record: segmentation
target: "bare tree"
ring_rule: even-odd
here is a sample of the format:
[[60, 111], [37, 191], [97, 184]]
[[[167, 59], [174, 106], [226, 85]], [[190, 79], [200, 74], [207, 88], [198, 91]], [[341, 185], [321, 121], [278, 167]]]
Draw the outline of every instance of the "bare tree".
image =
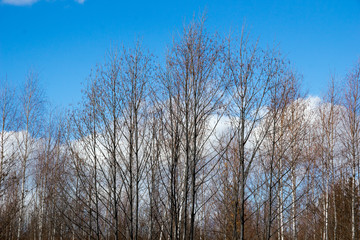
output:
[[212, 170], [217, 154], [211, 147], [211, 139], [222, 115], [220, 108], [226, 85], [226, 81], [222, 82], [221, 73], [221, 61], [223, 46], [217, 42], [216, 36], [210, 37], [204, 27], [203, 19], [189, 25], [184, 31], [182, 38], [175, 43], [167, 57], [166, 69], [161, 77], [161, 83], [163, 95], [159, 97], [158, 102], [164, 111], [164, 133], [163, 140], [167, 146], [164, 155], [167, 162], [165, 171], [167, 179], [163, 183], [171, 185], [167, 189], [169, 208], [168, 212], [171, 220], [167, 230], [168, 236], [173, 239], [192, 239], [196, 238], [197, 214], [204, 204], [208, 201], [209, 197], [203, 198], [205, 202], [200, 202], [199, 192], [208, 179], [212, 177]]
[[35, 189], [34, 214], [34, 234], [39, 240], [44, 239], [53, 239], [60, 229], [57, 229], [61, 224], [60, 216], [56, 208], [58, 199], [58, 189], [59, 183], [62, 179], [61, 175], [64, 174], [62, 167], [64, 154], [62, 150], [62, 146], [65, 132], [61, 130], [64, 125], [62, 116], [54, 110], [48, 115], [49, 119], [43, 124], [43, 132], [42, 137], [38, 139], [37, 154], [37, 161], [33, 164], [35, 165], [34, 174]]
[[17, 128], [16, 123], [16, 114], [15, 91], [9, 87], [7, 81], [0, 81], [0, 219], [1, 217], [0, 226], [0, 236], [4, 238], [10, 238], [8, 226], [14, 222], [17, 210], [17, 199], [12, 197], [14, 190], [16, 193], [16, 173], [15, 169], [16, 165], [15, 161], [16, 157], [15, 135], [14, 132]]
[[[269, 127], [261, 124], [266, 114], [265, 108], [269, 103], [270, 90], [274, 87], [276, 75], [279, 69], [277, 56], [270, 51], [268, 52], [261, 50], [256, 44], [251, 44], [248, 37], [243, 28], [240, 38], [234, 42], [229, 40], [226, 61], [226, 75], [231, 82], [229, 90], [231, 101], [228, 108], [234, 139], [237, 143], [237, 153], [239, 165], [237, 172], [232, 173], [237, 177], [233, 187], [233, 239], [244, 239], [245, 225], [245, 211], [246, 201], [249, 197], [246, 192], [247, 181], [255, 159], [257, 157], [259, 149], [268, 131]], [[240, 229], [237, 228], [237, 222], [240, 222]]]
[[19, 160], [21, 164], [19, 176], [21, 177], [20, 202], [20, 207], [18, 221], [17, 240], [21, 237], [24, 221], [26, 217], [26, 198], [28, 191], [28, 187], [27, 183], [29, 162], [34, 159], [36, 138], [40, 136], [42, 119], [44, 107], [44, 99], [42, 91], [39, 87], [39, 82], [38, 75], [34, 72], [29, 72], [25, 83], [19, 97], [19, 113], [20, 129], [23, 131], [18, 135], [17, 142], [19, 150]]
[[[146, 191], [145, 182], [145, 175], [147, 167], [147, 161], [150, 155], [150, 138], [151, 134], [148, 130], [148, 85], [151, 75], [151, 59], [141, 48], [139, 43], [136, 48], [128, 50], [124, 48], [122, 51], [114, 50], [109, 55], [107, 63], [97, 69], [95, 75], [90, 77], [89, 85], [85, 92], [82, 116], [75, 112], [72, 122], [75, 127], [72, 131], [76, 141], [69, 139], [69, 144], [73, 160], [73, 165], [76, 176], [75, 182], [79, 181], [80, 185], [75, 188], [89, 196], [87, 201], [81, 200], [87, 210], [87, 215], [80, 219], [79, 226], [90, 235], [95, 234], [96, 238], [108, 237], [110, 232], [115, 239], [125, 238], [136, 239], [140, 237], [141, 211], [140, 206], [145, 204], [143, 197]], [[76, 198], [83, 198], [82, 194], [75, 194]], [[71, 193], [69, 197], [75, 197]]]
[[122, 201], [122, 208], [128, 230], [127, 236], [131, 239], [137, 239], [141, 236], [139, 235], [140, 221], [140, 204], [144, 204], [142, 197], [147, 188], [142, 185], [145, 184], [145, 173], [147, 166], [150, 152], [150, 138], [151, 134], [148, 130], [149, 126], [148, 114], [149, 102], [149, 82], [153, 80], [151, 79], [152, 69], [152, 64], [151, 59], [141, 47], [139, 42], [134, 49], [127, 50], [123, 49], [121, 60], [121, 74], [120, 82], [124, 97], [124, 105], [120, 122], [123, 124], [121, 143], [119, 147], [120, 151], [120, 163], [119, 167], [120, 177], [124, 183], [125, 193], [125, 198], [127, 202]]
[[[324, 99], [324, 103], [319, 106], [319, 124], [316, 128], [318, 132], [319, 147], [317, 148], [321, 151], [318, 152], [320, 160], [320, 167], [323, 177], [324, 204], [323, 205], [324, 224], [323, 239], [330, 239], [329, 226], [329, 220], [330, 222], [329, 210], [330, 188], [335, 182], [336, 175], [335, 177], [336, 144], [338, 140], [339, 119], [340, 115], [337, 97], [334, 80], [332, 80], [328, 93], [327, 97]], [[336, 215], [335, 217], [334, 236], [336, 240]]]
[[291, 187], [290, 193], [291, 197], [290, 204], [291, 212], [289, 221], [291, 224], [291, 237], [295, 240], [298, 238], [298, 221], [299, 215], [302, 215], [302, 209], [299, 209], [300, 204], [306, 195], [308, 190], [306, 187], [306, 177], [309, 173], [310, 165], [306, 160], [308, 156], [306, 149], [308, 148], [307, 143], [308, 145], [307, 139], [309, 134], [310, 118], [308, 102], [302, 97], [300, 87], [298, 82], [295, 80], [290, 83], [291, 92], [289, 98], [290, 96], [290, 105], [287, 109], [288, 133], [284, 140], [291, 143], [285, 160], [287, 165], [290, 170], [289, 184]]
[[358, 183], [357, 179], [359, 172], [359, 140], [360, 123], [359, 118], [360, 104], [360, 67], [359, 62], [352, 71], [348, 74], [346, 80], [347, 80], [345, 93], [344, 96], [344, 101], [345, 113], [343, 117], [344, 131], [341, 133], [344, 137], [343, 143], [346, 150], [345, 152], [345, 156], [348, 161], [351, 171], [350, 177], [352, 181], [351, 186], [351, 231], [352, 235], [351, 237], [353, 240], [357, 238], [358, 233], [356, 227], [357, 220], [355, 218], [356, 212], [357, 210], [355, 204], [357, 196], [356, 195]]

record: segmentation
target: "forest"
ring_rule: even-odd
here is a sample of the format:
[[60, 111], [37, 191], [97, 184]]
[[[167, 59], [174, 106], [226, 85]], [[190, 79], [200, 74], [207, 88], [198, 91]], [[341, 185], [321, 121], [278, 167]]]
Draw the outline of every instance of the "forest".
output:
[[196, 20], [184, 27], [182, 33], [175, 37], [162, 62], [139, 42], [130, 47], [119, 46], [108, 51], [104, 62], [94, 67], [84, 83], [81, 102], [59, 112], [48, 105], [38, 72], [29, 71], [22, 85], [15, 88], [10, 85], [11, 79], [1, 79], [0, 86], [0, 239], [47, 239], [51, 240], [84, 239], [144, 239], [207, 240], [218, 239], [299, 240], [360, 239], [360, 194], [360, 62], [356, 62], [343, 80], [332, 76], [323, 80], [326, 95], [319, 97], [308, 96], [302, 86], [302, 76], [276, 46], [264, 48], [244, 29], [230, 37], [208, 32], [203, 20]]

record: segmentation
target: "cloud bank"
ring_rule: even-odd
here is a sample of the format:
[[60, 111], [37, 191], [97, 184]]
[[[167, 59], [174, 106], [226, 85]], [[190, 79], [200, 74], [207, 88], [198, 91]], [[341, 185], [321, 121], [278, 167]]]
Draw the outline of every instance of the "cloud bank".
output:
[[[35, 3], [41, 1], [39, 0], [2, 0], [1, 3], [4, 4], [18, 6], [29, 6]], [[73, 0], [76, 2], [80, 4], [82, 4], [86, 1], [84, 0]]]

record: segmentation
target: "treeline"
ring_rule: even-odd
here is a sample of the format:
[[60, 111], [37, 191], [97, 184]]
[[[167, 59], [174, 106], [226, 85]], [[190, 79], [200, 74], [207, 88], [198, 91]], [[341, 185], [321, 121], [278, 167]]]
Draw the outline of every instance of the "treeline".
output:
[[244, 32], [238, 37], [225, 38], [207, 33], [202, 21], [191, 23], [170, 47], [163, 65], [156, 64], [153, 56], [138, 43], [132, 48], [115, 49], [108, 53], [105, 63], [96, 67], [90, 75], [83, 90], [83, 97], [78, 106], [62, 114], [49, 110], [36, 73], [29, 73], [23, 86], [15, 91], [3, 79], [0, 89], [0, 239], [280, 239], [360, 239], [360, 201], [359, 197], [360, 149], [360, 62], [338, 86], [332, 78], [329, 82], [328, 93], [322, 99], [307, 97], [301, 91], [301, 77], [277, 49], [263, 49]]

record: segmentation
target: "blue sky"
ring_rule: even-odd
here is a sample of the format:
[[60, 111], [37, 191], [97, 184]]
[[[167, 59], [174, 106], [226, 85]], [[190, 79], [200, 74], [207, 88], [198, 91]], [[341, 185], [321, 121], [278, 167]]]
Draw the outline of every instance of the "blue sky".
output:
[[160, 58], [165, 56], [167, 46], [171, 45], [172, 39], [180, 34], [184, 25], [192, 19], [194, 14], [199, 15], [206, 10], [207, 20], [206, 25], [209, 31], [224, 34], [236, 31], [245, 23], [248, 30], [254, 38], [259, 37], [261, 46], [279, 44], [281, 52], [290, 60], [293, 66], [303, 77], [303, 85], [310, 95], [322, 95], [326, 89], [330, 74], [335, 73], [341, 80], [360, 58], [360, 0], [320, 0], [274, 0], [270, 1], [250, 0], [193, 1], [189, 0], [148, 1], [70, 0], [0, 0], [0, 78], [6, 78], [15, 86], [21, 84], [30, 68], [40, 73], [41, 84], [49, 100], [55, 105], [66, 106], [80, 101], [82, 84], [97, 63], [102, 63], [107, 50], [117, 44], [132, 45], [137, 38], [141, 39], [144, 46]]

